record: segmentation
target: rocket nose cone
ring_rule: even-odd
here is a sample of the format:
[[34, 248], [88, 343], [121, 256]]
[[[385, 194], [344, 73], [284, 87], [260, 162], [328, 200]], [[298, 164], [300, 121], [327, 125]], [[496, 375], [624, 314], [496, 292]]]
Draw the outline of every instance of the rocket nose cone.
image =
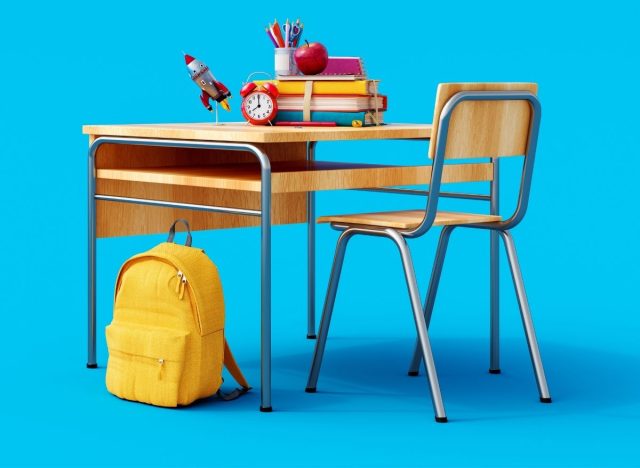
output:
[[184, 54], [185, 61], [186, 65], [189, 65], [191, 62], [195, 60], [195, 58], [187, 54]]

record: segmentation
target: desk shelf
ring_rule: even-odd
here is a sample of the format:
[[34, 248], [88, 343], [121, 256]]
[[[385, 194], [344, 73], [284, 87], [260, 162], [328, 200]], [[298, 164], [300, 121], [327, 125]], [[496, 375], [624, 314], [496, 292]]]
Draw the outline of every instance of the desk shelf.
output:
[[[272, 193], [289, 193], [324, 190], [376, 187], [425, 183], [429, 178], [431, 166], [398, 166], [312, 161], [281, 161], [272, 163]], [[261, 192], [260, 165], [251, 163], [240, 163], [211, 166], [181, 166], [128, 168], [124, 169], [116, 168], [97, 169], [97, 179], [172, 185], [253, 192]]]

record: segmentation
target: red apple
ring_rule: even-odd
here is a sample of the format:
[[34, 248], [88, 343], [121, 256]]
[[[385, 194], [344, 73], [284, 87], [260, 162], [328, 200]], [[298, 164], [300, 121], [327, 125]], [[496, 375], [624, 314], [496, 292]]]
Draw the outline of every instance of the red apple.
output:
[[294, 59], [299, 71], [306, 75], [315, 75], [321, 73], [326, 67], [328, 63], [328, 53], [326, 47], [319, 42], [309, 43], [306, 40], [306, 45], [303, 45], [296, 49], [294, 53]]

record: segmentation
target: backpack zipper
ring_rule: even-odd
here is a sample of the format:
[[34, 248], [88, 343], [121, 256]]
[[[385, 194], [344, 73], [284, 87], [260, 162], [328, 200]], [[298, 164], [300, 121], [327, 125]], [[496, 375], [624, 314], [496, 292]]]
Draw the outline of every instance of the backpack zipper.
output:
[[143, 355], [126, 351], [112, 350], [111, 353], [114, 354], [127, 356], [131, 356], [135, 358], [140, 361], [147, 362], [150, 364], [154, 362], [158, 364], [158, 368], [157, 377], [161, 381], [166, 362], [168, 361], [163, 358], [157, 358]]
[[161, 358], [160, 357], [157, 361], [159, 365], [158, 374], [157, 378], [160, 380], [162, 379], [162, 373], [164, 368], [165, 360]]
[[180, 270], [178, 270], [177, 275], [178, 280], [176, 285], [176, 289], [175, 292], [179, 294], [179, 299], [182, 300], [184, 296], [185, 286], [186, 288], [187, 280], [186, 275]]
[[[115, 291], [115, 295], [116, 299], [120, 290], [122, 277], [125, 271], [134, 263], [147, 259], [153, 259], [164, 263], [172, 267], [177, 269], [176, 264], [180, 263], [174, 256], [166, 254], [145, 252], [145, 253], [136, 255], [125, 262], [121, 267], [118, 273]], [[178, 276], [179, 280], [176, 289], [176, 293], [178, 293], [181, 300], [184, 296], [184, 289], [188, 282], [183, 272], [179, 269], [177, 270], [182, 276]], [[196, 313], [198, 326], [201, 327], [200, 317], [200, 309], [195, 295], [190, 295], [191, 305]], [[181, 290], [183, 294], [179, 294]], [[184, 286], [183, 283], [183, 277], [184, 279]]]

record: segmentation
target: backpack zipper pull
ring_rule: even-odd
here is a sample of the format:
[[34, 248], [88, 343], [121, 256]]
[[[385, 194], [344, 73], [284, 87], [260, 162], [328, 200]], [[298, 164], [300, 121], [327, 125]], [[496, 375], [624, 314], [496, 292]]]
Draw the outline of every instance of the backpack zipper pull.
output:
[[184, 275], [182, 271], [180, 270], [178, 270], [177, 275], [178, 280], [176, 284], [176, 288], [174, 292], [179, 293], [182, 281]]
[[158, 373], [158, 379], [160, 380], [162, 377], [162, 372], [164, 368], [165, 359], [159, 358], [158, 361], [159, 366]]
[[179, 299], [182, 300], [184, 296], [184, 293], [187, 281], [186, 275], [183, 274], [180, 282], [181, 286], [180, 292]]

